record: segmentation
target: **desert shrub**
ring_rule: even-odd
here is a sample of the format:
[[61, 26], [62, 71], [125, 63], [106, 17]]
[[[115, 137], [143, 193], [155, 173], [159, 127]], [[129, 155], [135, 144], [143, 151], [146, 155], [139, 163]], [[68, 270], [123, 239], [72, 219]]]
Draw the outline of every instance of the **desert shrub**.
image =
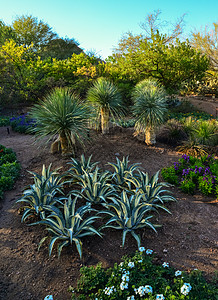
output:
[[70, 287], [70, 291], [72, 292], [72, 300], [77, 299], [116, 299], [125, 300], [143, 299], [156, 300], [181, 299], [197, 300], [201, 299], [208, 300], [216, 300], [216, 296], [218, 291], [217, 287], [215, 283], [207, 283], [200, 271], [196, 270], [189, 273], [183, 272], [185, 271], [176, 270], [167, 263], [157, 264], [152, 250], [140, 247], [134, 256], [125, 256], [120, 264], [114, 264], [114, 267], [104, 270], [102, 266], [99, 264], [95, 267], [84, 267], [80, 269], [81, 275], [75, 288]]
[[175, 174], [178, 178], [178, 184], [183, 192], [187, 193], [194, 194], [197, 189], [205, 195], [217, 195], [217, 189], [218, 167], [218, 160], [213, 157], [214, 156], [209, 155], [198, 158], [186, 155], [183, 155], [179, 161], [174, 163], [174, 165], [167, 168], [162, 169], [162, 175], [165, 180], [170, 182], [171, 178], [171, 174]]
[[196, 157], [200, 157], [209, 154], [204, 150], [205, 148], [204, 146], [199, 144], [198, 141], [190, 139], [187, 141], [183, 141], [181, 145], [176, 148], [177, 150], [178, 151], [183, 153], [183, 154], [192, 156]]
[[16, 179], [18, 178], [20, 170], [20, 165], [17, 161], [16, 158], [16, 154], [14, 153], [12, 149], [4, 147], [3, 145], [0, 145], [0, 199], [3, 198], [3, 193], [4, 191], [12, 189], [14, 185]]
[[173, 119], [169, 119], [166, 124], [164, 124], [158, 133], [157, 138], [158, 141], [168, 144], [173, 145], [178, 145], [182, 140], [187, 139], [187, 135], [182, 124], [177, 120]]
[[168, 114], [168, 119], [173, 119], [180, 120], [184, 119], [188, 117], [191, 117], [197, 119], [207, 120], [215, 118], [212, 116], [214, 115], [208, 114], [209, 113], [198, 111], [192, 110], [189, 112], [179, 112], [170, 111]]

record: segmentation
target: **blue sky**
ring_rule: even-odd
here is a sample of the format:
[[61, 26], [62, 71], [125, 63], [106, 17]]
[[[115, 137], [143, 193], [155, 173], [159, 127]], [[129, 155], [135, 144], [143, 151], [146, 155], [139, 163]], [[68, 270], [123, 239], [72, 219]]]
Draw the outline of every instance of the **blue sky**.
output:
[[124, 33], [128, 31], [139, 34], [142, 30], [139, 25], [145, 18], [147, 14], [159, 9], [162, 13], [160, 18], [172, 22], [176, 22], [177, 18], [186, 13], [185, 22], [186, 22], [185, 31], [187, 35], [194, 28], [199, 29], [207, 24], [211, 24], [218, 21], [218, 0], [187, 0], [173, 1], [167, 0], [163, 1], [159, 0], [111, 0], [109, 1], [99, 0], [39, 0], [35, 1], [29, 0], [0, 0], [1, 7], [0, 12], [0, 19], [7, 24], [11, 24], [15, 17], [25, 14], [34, 16], [50, 25], [59, 36], [64, 37], [74, 38], [80, 43], [80, 47], [87, 51], [94, 50], [104, 58], [111, 54], [113, 47], [117, 46], [119, 40]]

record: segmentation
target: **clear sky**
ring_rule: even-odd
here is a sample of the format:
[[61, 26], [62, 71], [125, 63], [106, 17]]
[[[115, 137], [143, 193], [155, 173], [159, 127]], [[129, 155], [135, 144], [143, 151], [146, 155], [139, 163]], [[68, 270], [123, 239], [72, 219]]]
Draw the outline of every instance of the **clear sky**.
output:
[[104, 0], [39, 0], [35, 1], [31, 0], [0, 0], [0, 19], [4, 21], [8, 25], [12, 23], [16, 16], [25, 15], [31, 15], [47, 23], [61, 37], [75, 38], [79, 42], [80, 46], [84, 51], [95, 50], [101, 57], [105, 58], [112, 53], [113, 47], [117, 46], [119, 40], [124, 33], [128, 31], [135, 33], [143, 32], [139, 25], [145, 18], [147, 14], [159, 9], [162, 13], [160, 18], [172, 22], [176, 22], [177, 18], [186, 13], [185, 19], [186, 23], [185, 30], [187, 34], [194, 28], [199, 29], [207, 24], [211, 24], [218, 21], [218, 0], [128, 0], [112, 0], [108, 1]]

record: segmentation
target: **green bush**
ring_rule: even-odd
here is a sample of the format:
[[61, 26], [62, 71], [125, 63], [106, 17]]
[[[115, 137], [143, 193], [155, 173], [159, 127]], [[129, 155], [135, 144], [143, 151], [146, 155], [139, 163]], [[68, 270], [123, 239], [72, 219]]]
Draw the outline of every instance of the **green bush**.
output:
[[162, 177], [168, 182], [172, 184], [178, 185], [179, 183], [179, 179], [177, 175], [176, 176], [176, 171], [174, 167], [175, 166], [171, 166], [167, 168], [163, 168], [161, 172]]
[[12, 149], [4, 147], [3, 145], [0, 145], [0, 199], [3, 198], [3, 193], [4, 191], [12, 189], [15, 181], [18, 178], [20, 169], [20, 165], [16, 160], [16, 155], [12, 150]]
[[196, 270], [188, 273], [172, 268], [168, 263], [164, 262], [160, 265], [156, 263], [152, 250], [148, 249], [145, 251], [144, 247], [140, 247], [139, 249], [133, 257], [126, 256], [120, 264], [115, 264], [113, 268], [109, 268], [105, 271], [99, 263], [96, 267], [83, 267], [81, 270], [81, 276], [75, 289], [70, 286], [70, 290], [72, 293], [72, 300], [93, 299], [109, 299], [130, 300], [135, 299], [155, 300], [159, 299], [172, 300], [186, 299], [193, 300], [216, 300], [218, 290], [215, 284], [206, 282], [200, 271]]
[[186, 179], [182, 181], [180, 185], [182, 191], [188, 194], [189, 194], [193, 195], [195, 191], [196, 186], [195, 186], [194, 182], [190, 179]]

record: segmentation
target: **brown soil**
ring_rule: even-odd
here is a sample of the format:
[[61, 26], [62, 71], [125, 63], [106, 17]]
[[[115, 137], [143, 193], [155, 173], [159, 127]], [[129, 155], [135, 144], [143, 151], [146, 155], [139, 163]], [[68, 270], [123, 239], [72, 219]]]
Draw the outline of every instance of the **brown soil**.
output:
[[[121, 233], [111, 230], [106, 231], [103, 239], [96, 237], [84, 240], [83, 247], [83, 258], [81, 262], [74, 247], [64, 249], [61, 258], [57, 258], [56, 251], [49, 259], [46, 245], [37, 251], [38, 243], [45, 234], [42, 227], [36, 226], [31, 227], [20, 223], [21, 216], [18, 212], [18, 207], [14, 201], [21, 196], [22, 190], [32, 181], [26, 170], [41, 172], [42, 164], [48, 165], [52, 163], [53, 168], [61, 167], [66, 170], [68, 158], [63, 158], [59, 155], [50, 155], [47, 146], [38, 148], [32, 143], [33, 137], [12, 132], [8, 135], [6, 128], [0, 128], [0, 143], [15, 150], [22, 167], [21, 176], [12, 191], [5, 193], [5, 199], [1, 202], [2, 208], [0, 212], [0, 299], [27, 300], [32, 299], [36, 300], [43, 299], [47, 294], [52, 294], [55, 300], [70, 300], [71, 296], [67, 290], [70, 285], [75, 285], [79, 275], [79, 270], [82, 265], [93, 265], [101, 261], [106, 268], [120, 261], [123, 255], [133, 253], [137, 247], [132, 237], [127, 237], [125, 248], [121, 247]], [[202, 270], [209, 280], [213, 275], [214, 271], [218, 269], [218, 251], [217, 236], [218, 230], [217, 217], [218, 213], [217, 200], [210, 198], [206, 198], [199, 195], [189, 196], [180, 192], [177, 188], [172, 188], [173, 192], [178, 201], [168, 205], [172, 215], [162, 212], [158, 217], [158, 222], [164, 226], [158, 230], [158, 235], [148, 229], [142, 230], [141, 234], [142, 240], [142, 245], [155, 251], [160, 259], [168, 262], [177, 269], [184, 270], [190, 270], [196, 268]], [[131, 129], [121, 130], [114, 130], [112, 134], [105, 136], [98, 135], [85, 151], [86, 158], [93, 153], [93, 161], [98, 161], [101, 167], [105, 167], [106, 163], [114, 161], [116, 156], [120, 158], [129, 155], [130, 163], [140, 163], [143, 170], [152, 174], [165, 166], [172, 164], [180, 155], [172, 149], [167, 148], [160, 144], [155, 147], [149, 147], [133, 138]], [[82, 154], [81, 150], [77, 154], [77, 158]]]

